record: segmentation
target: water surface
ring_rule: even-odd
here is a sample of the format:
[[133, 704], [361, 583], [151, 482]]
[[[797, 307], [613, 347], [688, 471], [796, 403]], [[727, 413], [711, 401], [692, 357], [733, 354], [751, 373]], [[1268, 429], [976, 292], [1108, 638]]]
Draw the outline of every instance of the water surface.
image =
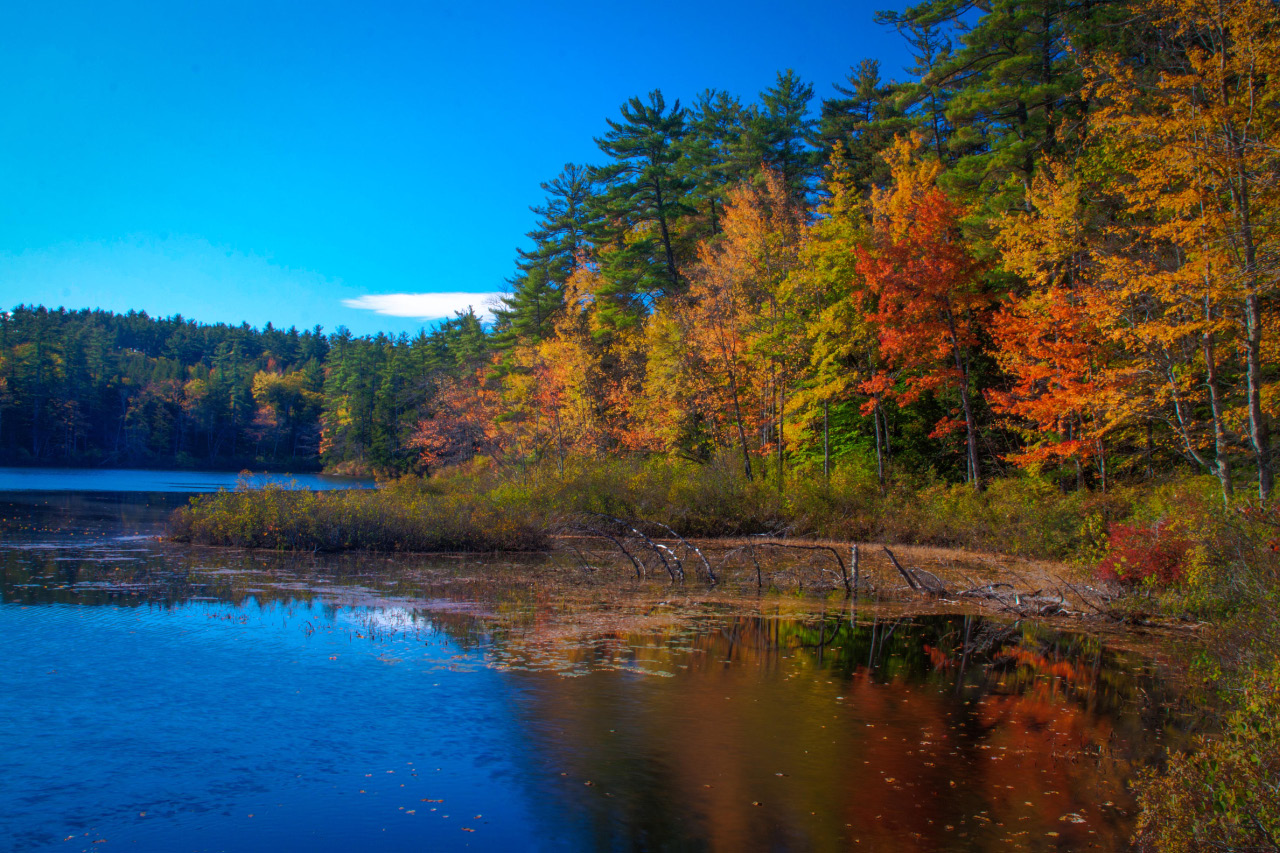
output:
[[186, 493], [211, 492], [220, 489], [234, 489], [241, 481], [257, 487], [270, 483], [314, 489], [372, 487], [373, 481], [319, 474], [240, 473], [220, 471], [161, 471], [138, 469], [28, 468], [16, 467], [0, 467], [0, 492], [30, 491], [81, 492], [145, 492]]
[[1125, 779], [1180, 737], [1174, 699], [1146, 652], [1115, 649], [1105, 638], [961, 614], [906, 616], [775, 598], [741, 600], [666, 587], [620, 591], [615, 583], [559, 584], [545, 562], [470, 557], [313, 559], [172, 546], [150, 538], [169, 506], [143, 497], [66, 494], [50, 505], [7, 503], [0, 547], [0, 837], [15, 850], [512, 850], [1037, 850], [1122, 849], [1133, 826]]

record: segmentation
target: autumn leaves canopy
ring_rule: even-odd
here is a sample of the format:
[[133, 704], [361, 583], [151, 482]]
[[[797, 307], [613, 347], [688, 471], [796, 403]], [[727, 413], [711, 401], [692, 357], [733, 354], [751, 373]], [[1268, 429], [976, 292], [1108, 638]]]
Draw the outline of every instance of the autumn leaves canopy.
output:
[[[1001, 3], [966, 31], [936, 2], [891, 17], [920, 53], [920, 81], [884, 85], [864, 63], [816, 127], [793, 108], [807, 93], [789, 73], [753, 108], [709, 91], [689, 113], [656, 94], [629, 102], [599, 145], [613, 164], [596, 169], [571, 167], [553, 184], [534, 252], [525, 252], [497, 329], [502, 344], [448, 387], [414, 439], [428, 463], [445, 463], [480, 452], [507, 458], [641, 452], [701, 457], [734, 453], [748, 476], [773, 475], [825, 453], [875, 454], [881, 474], [894, 453], [980, 484], [989, 466], [1035, 466], [1105, 485], [1108, 476], [1181, 460], [1217, 475], [1228, 495], [1248, 469], [1263, 495], [1272, 489], [1271, 434], [1276, 376], [1274, 286], [1277, 270], [1280, 56], [1276, 8], [1262, 0], [1160, 2], [1082, 12], [1047, 3]], [[1041, 46], [1023, 44], [1021, 72], [977, 56], [983, 38], [997, 45], [1001, 14], [1038, 8]], [[998, 88], [1006, 102], [983, 116], [975, 99]], [[526, 306], [550, 303], [545, 317], [530, 323]]]

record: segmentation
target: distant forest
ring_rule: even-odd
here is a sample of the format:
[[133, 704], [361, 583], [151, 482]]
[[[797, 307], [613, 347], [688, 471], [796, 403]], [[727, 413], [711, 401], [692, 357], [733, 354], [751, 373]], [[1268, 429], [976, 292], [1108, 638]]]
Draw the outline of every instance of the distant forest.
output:
[[907, 80], [888, 80], [875, 60], [861, 60], [825, 99], [789, 70], [751, 101], [711, 88], [684, 105], [657, 91], [631, 98], [602, 123], [597, 163], [569, 164], [541, 185], [544, 197], [493, 324], [462, 315], [413, 338], [200, 325], [186, 320], [19, 307], [0, 321], [0, 456], [10, 463], [323, 466], [391, 472], [424, 471], [481, 457], [512, 465], [627, 454], [735, 461], [748, 479], [855, 464], [881, 478], [909, 470], [972, 483], [1024, 466], [1077, 488], [1184, 467], [1215, 475], [1226, 494], [1247, 483], [1265, 497], [1272, 489], [1279, 358], [1275, 304], [1280, 268], [1280, 16], [1270, 0], [999, 1], [979, 6], [929, 0], [875, 20], [907, 41], [915, 58]]
[[215, 468], [266, 467], [303, 471], [346, 462], [359, 470], [405, 471], [413, 467], [418, 454], [407, 440], [430, 410], [435, 380], [463, 365], [477, 366], [488, 349], [485, 330], [472, 314], [416, 336], [356, 338], [344, 329], [328, 336], [318, 328], [306, 331], [203, 324], [177, 317], [154, 319], [141, 312], [68, 311], [20, 305], [0, 318], [0, 461], [7, 464], [136, 465]]

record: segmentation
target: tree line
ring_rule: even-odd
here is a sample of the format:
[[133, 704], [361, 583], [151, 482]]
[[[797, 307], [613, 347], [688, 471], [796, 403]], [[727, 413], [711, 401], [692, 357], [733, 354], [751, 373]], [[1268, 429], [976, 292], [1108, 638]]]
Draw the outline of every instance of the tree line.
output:
[[427, 412], [441, 366], [475, 368], [486, 350], [485, 331], [473, 313], [417, 335], [356, 337], [343, 328], [330, 335], [322, 331], [202, 324], [177, 316], [160, 319], [141, 312], [72, 311], [22, 305], [0, 315], [0, 463], [232, 468], [257, 466], [304, 471], [327, 465], [362, 471], [404, 471], [413, 467], [417, 455], [406, 440]]
[[631, 98], [601, 128], [598, 163], [571, 164], [541, 185], [545, 197], [491, 326], [466, 313], [414, 338], [248, 329], [20, 307], [0, 325], [0, 450], [10, 459], [153, 458], [300, 460], [401, 471], [427, 471], [482, 455], [512, 465], [624, 454], [735, 458], [748, 478], [775, 478], [782, 489], [788, 472], [862, 464], [883, 479], [898, 471], [926, 471], [975, 485], [1019, 467], [1037, 469], [1071, 489], [1185, 466], [1216, 475], [1226, 498], [1244, 486], [1266, 498], [1273, 488], [1280, 151], [1280, 16], [1272, 0], [1000, 0], [982, 5], [928, 0], [875, 19], [907, 41], [915, 62], [906, 80], [885, 79], [876, 61], [863, 60], [816, 105], [813, 87], [788, 70], [752, 102], [709, 88], [684, 106], [657, 91]]
[[786, 468], [851, 457], [877, 469], [926, 468], [980, 487], [985, 477], [1028, 466], [1079, 486], [1186, 465], [1218, 476], [1225, 498], [1247, 479], [1263, 498], [1272, 491], [1277, 372], [1275, 306], [1280, 210], [1280, 14], [1268, 0], [1007, 1], [984, 4], [929, 1], [876, 19], [905, 37], [916, 60], [910, 80], [885, 81], [875, 60], [862, 61], [813, 111], [813, 89], [786, 71], [752, 105], [710, 89], [685, 107], [656, 92], [629, 100], [597, 140], [602, 164], [568, 166], [552, 181], [495, 326], [491, 361], [441, 394], [440, 406], [411, 439], [429, 461], [448, 462], [478, 452], [509, 460], [583, 453], [737, 454], [747, 477], [785, 477]]

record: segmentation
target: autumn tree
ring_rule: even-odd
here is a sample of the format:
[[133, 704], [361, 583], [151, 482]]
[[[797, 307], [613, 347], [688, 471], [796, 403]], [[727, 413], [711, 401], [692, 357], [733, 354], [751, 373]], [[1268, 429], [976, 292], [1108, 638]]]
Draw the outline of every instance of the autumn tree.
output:
[[[1243, 420], [1262, 498], [1271, 496], [1274, 481], [1268, 401], [1277, 378], [1266, 356], [1276, 331], [1270, 307], [1280, 264], [1280, 93], [1280, 22], [1274, 4], [1263, 0], [1148, 0], [1138, 6], [1152, 30], [1151, 64], [1139, 66], [1122, 56], [1102, 57], [1093, 71], [1093, 93], [1101, 104], [1094, 122], [1099, 143], [1113, 151], [1109, 163], [1123, 174], [1116, 182], [1135, 225], [1119, 236], [1129, 256], [1162, 251], [1164, 279], [1176, 275], [1164, 293], [1184, 304], [1183, 331], [1198, 337], [1213, 412], [1215, 441], [1225, 446], [1234, 442], [1228, 393], [1232, 382], [1230, 363], [1238, 353], [1242, 360]], [[1218, 472], [1229, 491], [1230, 475]], [[1217, 468], [1226, 465], [1226, 453], [1220, 454]]]
[[997, 362], [1009, 379], [1005, 387], [987, 389], [987, 400], [1023, 437], [1025, 448], [1011, 457], [1020, 465], [1034, 465], [1058, 461], [1073, 461], [1079, 476], [1083, 460], [1096, 459], [1105, 485], [1106, 479], [1104, 435], [1143, 409], [1119, 400], [1115, 369], [1121, 365], [1120, 354], [1108, 331], [1111, 325], [1107, 304], [1112, 297], [1100, 289], [1094, 247], [1100, 228], [1099, 213], [1089, 207], [1081, 180], [1064, 166], [1047, 162], [1027, 193], [1028, 212], [1011, 212], [996, 220], [996, 243], [1004, 269], [1019, 276], [1023, 284], [994, 315], [990, 326]]
[[[818, 209], [816, 219], [805, 231], [796, 266], [783, 285], [783, 296], [800, 319], [806, 343], [804, 380], [794, 398], [800, 416], [811, 424], [821, 421], [824, 471], [829, 474], [831, 453], [830, 406], [862, 397], [861, 383], [875, 379], [881, 369], [876, 330], [868, 318], [874, 307], [857, 267], [857, 250], [866, 246], [869, 236], [861, 178], [862, 164], [846, 158], [843, 143], [836, 141], [823, 188], [825, 199]], [[865, 409], [871, 416], [876, 449], [878, 479], [883, 480], [888, 449], [886, 423], [879, 395], [872, 395]]]
[[790, 305], [784, 299], [783, 283], [796, 264], [802, 227], [800, 213], [781, 174], [768, 171], [763, 188], [743, 183], [731, 193], [725, 212], [722, 239], [702, 244], [688, 296], [687, 321], [690, 349], [704, 365], [711, 412], [728, 412], [747, 478], [753, 477], [749, 431], [760, 430], [762, 444], [772, 437], [778, 456], [780, 477], [783, 456], [786, 398], [797, 362], [792, 345], [797, 339], [788, 323]]
[[432, 404], [432, 413], [420, 420], [407, 444], [419, 452], [421, 466], [429, 472], [433, 469], [466, 462], [481, 454], [487, 454], [495, 450], [497, 433], [494, 427], [497, 411], [495, 405], [496, 395], [486, 369], [480, 368], [470, 375], [442, 378], [437, 387]]
[[966, 211], [937, 185], [942, 165], [933, 157], [920, 155], [924, 138], [917, 133], [910, 138], [899, 138], [886, 154], [893, 180], [891, 187], [875, 191], [872, 198], [872, 237], [869, 248], [857, 250], [857, 269], [876, 304], [872, 319], [877, 327], [879, 350], [885, 360], [902, 371], [896, 387], [884, 375], [862, 383], [864, 392], [891, 395], [909, 404], [926, 392], [957, 394], [961, 420], [946, 416], [934, 427], [935, 438], [961, 428], [965, 431], [967, 479], [978, 489], [981, 483], [976, 402], [974, 392], [975, 362], [981, 351], [983, 333], [994, 302], [983, 281], [983, 267], [970, 253], [958, 227]]
[[307, 425], [314, 424], [320, 412], [323, 398], [320, 391], [321, 379], [317, 370], [304, 370], [290, 371], [259, 371], [254, 374], [251, 388], [253, 397], [258, 407], [255, 423], [261, 431], [261, 438], [272, 442], [271, 456], [277, 456], [282, 440], [288, 457], [298, 456], [308, 432]]

